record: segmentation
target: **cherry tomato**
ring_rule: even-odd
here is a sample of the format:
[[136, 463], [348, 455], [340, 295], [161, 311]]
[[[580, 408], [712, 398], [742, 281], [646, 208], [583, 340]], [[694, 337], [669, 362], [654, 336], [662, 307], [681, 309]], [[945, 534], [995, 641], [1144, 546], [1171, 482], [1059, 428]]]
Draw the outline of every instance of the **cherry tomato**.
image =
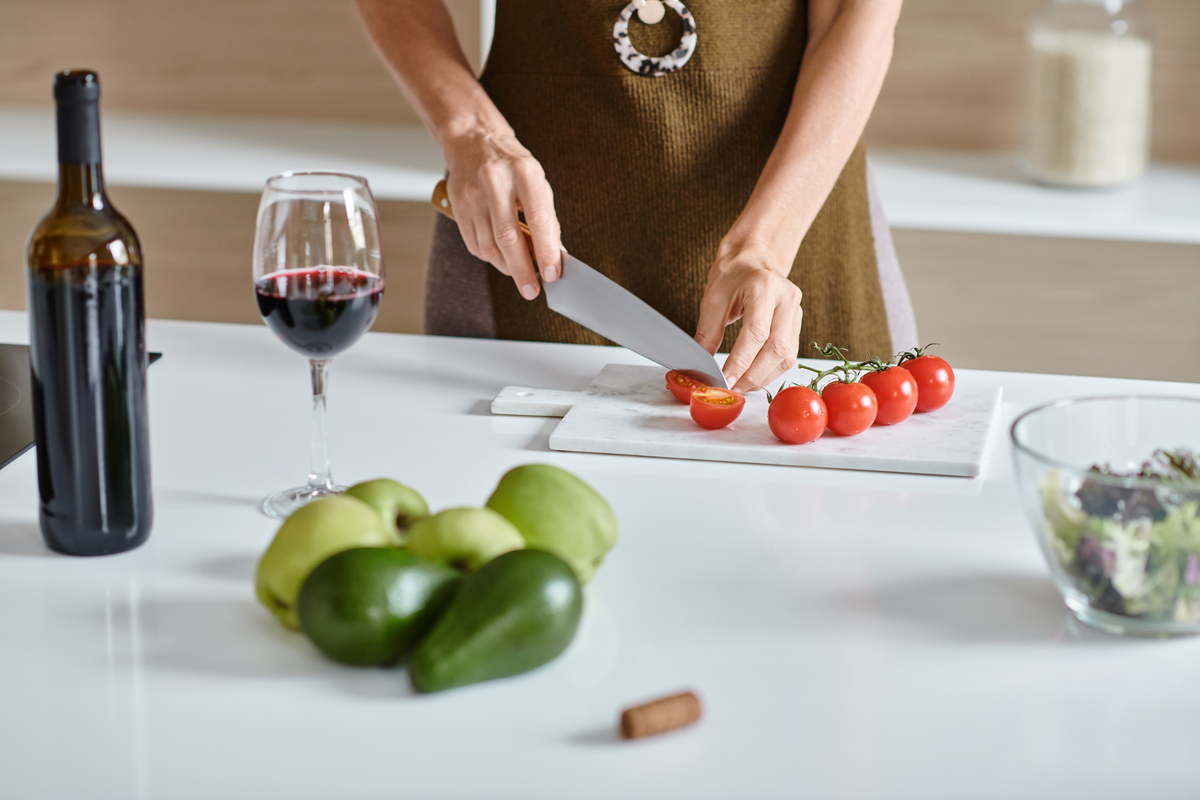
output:
[[666, 375], [666, 386], [679, 402], [686, 404], [690, 403], [691, 392], [696, 389], [708, 389], [706, 385], [687, 376], [675, 370], [671, 370]]
[[849, 436], [858, 434], [869, 428], [875, 420], [878, 408], [878, 402], [871, 388], [861, 383], [848, 383], [836, 381], [824, 387], [822, 397], [827, 408], [829, 429], [838, 435]]
[[707, 429], [718, 429], [726, 427], [740, 416], [745, 404], [744, 394], [735, 391], [707, 387], [693, 391], [690, 397], [690, 412], [693, 419], [700, 426]]
[[874, 425], [891, 425], [905, 420], [912, 414], [918, 403], [918, 386], [911, 373], [903, 367], [896, 366], [886, 370], [869, 372], [860, 379], [862, 383], [870, 387], [875, 394], [878, 404], [878, 410]]
[[917, 384], [918, 396], [916, 407], [916, 412], [927, 412], [941, 408], [949, 401], [954, 391], [955, 383], [954, 372], [945, 360], [935, 355], [927, 354], [914, 359], [904, 361], [902, 366], [911, 373]]
[[821, 436], [827, 426], [828, 416], [825, 403], [817, 392], [802, 386], [792, 386], [781, 391], [770, 403], [768, 410], [768, 420], [770, 428], [774, 435], [783, 442], [791, 444], [803, 444], [813, 441]]

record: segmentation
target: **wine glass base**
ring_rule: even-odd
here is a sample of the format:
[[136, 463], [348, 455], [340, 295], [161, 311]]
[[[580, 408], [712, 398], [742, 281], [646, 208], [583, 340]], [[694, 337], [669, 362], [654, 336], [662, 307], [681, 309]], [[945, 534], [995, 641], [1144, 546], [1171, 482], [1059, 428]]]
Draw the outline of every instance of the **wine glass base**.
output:
[[346, 491], [347, 487], [339, 485], [320, 486], [306, 485], [275, 493], [263, 499], [259, 507], [261, 512], [270, 517], [282, 520], [301, 507], [319, 498], [337, 495]]

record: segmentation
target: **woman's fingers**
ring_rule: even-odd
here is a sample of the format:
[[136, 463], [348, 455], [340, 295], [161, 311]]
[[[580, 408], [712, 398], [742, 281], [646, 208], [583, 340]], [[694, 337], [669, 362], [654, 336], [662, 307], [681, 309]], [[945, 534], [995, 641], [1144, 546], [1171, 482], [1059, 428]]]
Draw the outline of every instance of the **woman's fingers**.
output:
[[465, 245], [472, 255], [491, 264], [504, 274], [508, 276], [511, 272], [496, 243], [487, 200], [478, 184], [469, 184], [457, 190], [452, 183], [448, 189], [454, 209], [454, 214]]
[[543, 279], [549, 282], [556, 280], [561, 274], [561, 233], [554, 207], [553, 193], [539, 164], [531, 158], [519, 164], [515, 172], [517, 201], [524, 214], [526, 223], [531, 231], [536, 261]]
[[775, 303], [759, 287], [749, 286], [743, 292], [743, 305], [742, 326], [722, 370], [730, 387], [743, 391], [747, 389], [758, 389], [758, 385], [748, 386], [743, 378], [748, 369], [771, 338], [775, 308]]
[[787, 297], [783, 297], [773, 310], [770, 333], [765, 343], [761, 346], [749, 367], [742, 374], [735, 388], [741, 391], [747, 391], [763, 387], [795, 365], [799, 347], [800, 324], [802, 313], [798, 299], [790, 297], [790, 292]]
[[465, 190], [451, 181], [448, 186], [447, 191], [454, 209], [454, 219], [457, 224], [465, 246], [470, 253], [477, 258], [483, 258], [476, 221], [477, 213]]
[[540, 286], [532, 259], [524, 235], [520, 229], [516, 209], [516, 198], [510, 169], [502, 165], [494, 164], [482, 168], [488, 214], [494, 250], [488, 260], [513, 278], [518, 290], [525, 299], [532, 300], [538, 295]]
[[536, 298], [540, 290], [540, 285], [535, 267], [523, 234], [519, 227], [515, 209], [502, 207], [495, 211], [500, 216], [492, 219], [494, 237], [498, 248], [508, 269], [507, 273], [512, 277], [521, 295], [528, 301]]

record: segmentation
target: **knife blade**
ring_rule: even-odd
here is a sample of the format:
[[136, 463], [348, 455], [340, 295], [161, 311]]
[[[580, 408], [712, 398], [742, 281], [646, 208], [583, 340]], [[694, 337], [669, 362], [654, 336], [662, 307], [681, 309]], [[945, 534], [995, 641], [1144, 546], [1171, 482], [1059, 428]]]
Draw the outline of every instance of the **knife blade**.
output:
[[710, 386], [728, 388], [724, 377], [714, 358], [696, 340], [634, 294], [573, 256], [563, 251], [561, 277], [556, 281], [544, 284], [547, 302], [551, 309], [595, 332], [669, 369], [674, 369]]
[[[673, 369], [711, 386], [727, 389], [728, 385], [716, 360], [695, 339], [638, 297], [606, 276], [564, 251], [562, 255], [562, 273], [558, 280], [543, 285], [548, 305], [553, 310], [616, 343], [668, 369]], [[453, 219], [453, 211], [443, 179], [435, 188], [431, 202], [438, 211]], [[519, 223], [532, 255], [532, 241], [528, 226]]]

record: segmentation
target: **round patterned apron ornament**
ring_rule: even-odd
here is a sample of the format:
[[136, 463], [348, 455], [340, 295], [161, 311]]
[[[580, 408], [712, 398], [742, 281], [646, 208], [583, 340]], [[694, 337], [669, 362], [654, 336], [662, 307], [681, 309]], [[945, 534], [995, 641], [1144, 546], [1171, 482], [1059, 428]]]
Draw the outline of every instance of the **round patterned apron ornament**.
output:
[[[622, 62], [631, 70], [640, 75], [651, 77], [660, 77], [676, 71], [684, 67], [696, 49], [697, 37], [695, 21], [690, 11], [678, 0], [632, 0], [621, 13], [613, 29], [614, 46]], [[639, 53], [630, 40], [628, 30], [630, 20], [636, 10], [645, 24], [657, 24], [665, 15], [664, 5], [675, 11], [683, 21], [683, 34], [677, 47], [668, 55], [660, 57], [648, 57]]]

